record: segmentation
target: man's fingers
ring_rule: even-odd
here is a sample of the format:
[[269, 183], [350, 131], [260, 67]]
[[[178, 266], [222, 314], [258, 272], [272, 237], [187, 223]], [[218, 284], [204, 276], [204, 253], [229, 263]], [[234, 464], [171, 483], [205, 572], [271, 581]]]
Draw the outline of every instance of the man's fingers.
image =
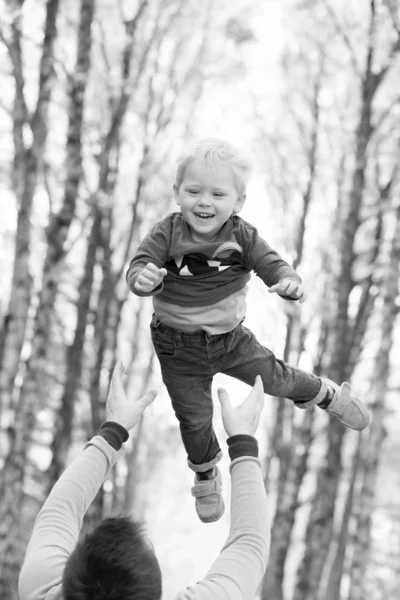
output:
[[145, 407], [149, 406], [154, 400], [156, 397], [158, 392], [154, 389], [150, 389], [141, 397], [141, 401]]
[[112, 379], [115, 381], [119, 380], [120, 382], [122, 379], [122, 377], [124, 373], [124, 367], [122, 362], [121, 361], [117, 361], [117, 363], [115, 365], [112, 376]]
[[115, 365], [113, 373], [118, 375], [121, 376], [123, 375], [125, 369], [123, 364], [122, 361], [118, 360]]

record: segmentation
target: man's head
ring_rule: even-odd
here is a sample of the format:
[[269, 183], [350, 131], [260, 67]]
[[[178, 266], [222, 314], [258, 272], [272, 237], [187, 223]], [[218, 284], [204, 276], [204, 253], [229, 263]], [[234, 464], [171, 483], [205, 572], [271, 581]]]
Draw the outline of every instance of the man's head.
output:
[[200, 241], [211, 241], [231, 215], [239, 212], [243, 206], [246, 195], [246, 187], [251, 171], [251, 165], [249, 159], [240, 149], [225, 141], [215, 138], [208, 138], [199, 142], [179, 161], [174, 186], [175, 199], [181, 210], [184, 219], [189, 225], [195, 237]]
[[64, 600], [160, 600], [162, 592], [162, 582], [161, 573], [158, 561], [140, 525], [126, 517], [106, 519], [80, 541], [68, 559], [63, 576], [63, 594]]

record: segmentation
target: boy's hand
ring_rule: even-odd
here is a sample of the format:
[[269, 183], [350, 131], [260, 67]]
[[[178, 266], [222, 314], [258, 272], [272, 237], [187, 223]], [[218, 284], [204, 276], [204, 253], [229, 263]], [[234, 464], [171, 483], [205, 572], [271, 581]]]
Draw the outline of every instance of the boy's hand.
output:
[[148, 293], [155, 289], [162, 281], [166, 275], [168, 271], [164, 268], [160, 269], [153, 264], [149, 262], [141, 271], [134, 286], [135, 289], [141, 292]]
[[306, 299], [306, 295], [302, 284], [298, 281], [288, 277], [282, 279], [276, 284], [269, 288], [269, 293], [273, 293], [275, 292], [283, 296], [290, 296], [293, 300], [297, 300], [302, 304]]

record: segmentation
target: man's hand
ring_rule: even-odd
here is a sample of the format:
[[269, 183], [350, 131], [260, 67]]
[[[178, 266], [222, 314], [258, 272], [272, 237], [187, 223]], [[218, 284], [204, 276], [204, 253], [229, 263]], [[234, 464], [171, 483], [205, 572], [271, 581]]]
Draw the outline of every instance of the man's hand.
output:
[[294, 279], [288, 277], [282, 279], [276, 284], [269, 288], [269, 293], [278, 293], [279, 295], [291, 297], [293, 300], [297, 300], [302, 304], [306, 299], [306, 295], [302, 283]]
[[160, 284], [167, 273], [167, 269], [163, 268], [160, 269], [152, 263], [147, 263], [140, 273], [134, 285], [135, 290], [146, 293], [148, 293], [155, 289]]
[[259, 424], [261, 412], [264, 406], [264, 391], [261, 376], [256, 376], [255, 384], [249, 395], [240, 405], [235, 408], [231, 405], [230, 399], [227, 391], [223, 388], [218, 388], [218, 395], [221, 406], [222, 421], [226, 432], [228, 436], [243, 434], [254, 436]]
[[153, 401], [158, 393], [154, 390], [150, 390], [143, 396], [139, 399], [135, 400], [128, 400], [124, 388], [126, 382], [127, 376], [124, 372], [124, 368], [122, 362], [118, 361], [114, 369], [106, 405], [106, 420], [117, 422], [129, 431], [138, 423], [145, 410]]

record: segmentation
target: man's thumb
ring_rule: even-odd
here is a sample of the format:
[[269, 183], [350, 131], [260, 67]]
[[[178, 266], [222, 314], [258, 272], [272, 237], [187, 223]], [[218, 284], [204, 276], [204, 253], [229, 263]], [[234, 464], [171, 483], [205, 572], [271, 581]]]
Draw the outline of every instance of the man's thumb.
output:
[[167, 270], [165, 268], [161, 268], [159, 271], [159, 276], [161, 277], [165, 277], [167, 274]]
[[222, 388], [218, 388], [217, 392], [218, 396], [221, 406], [222, 410], [224, 408], [228, 408], [230, 405], [230, 400], [229, 395], [225, 388], [220, 387]]

